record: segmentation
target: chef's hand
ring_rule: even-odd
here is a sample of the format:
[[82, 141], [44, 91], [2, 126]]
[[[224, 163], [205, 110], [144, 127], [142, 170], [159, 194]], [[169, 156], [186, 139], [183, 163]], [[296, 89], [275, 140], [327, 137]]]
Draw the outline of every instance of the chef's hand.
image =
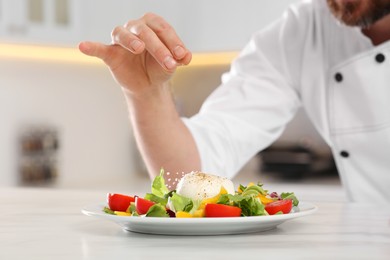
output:
[[149, 13], [137, 20], [131, 20], [124, 25], [116, 27], [112, 32], [112, 44], [110, 45], [94, 42], [80, 42], [79, 47], [80, 51], [87, 55], [96, 57], [102, 59], [110, 69], [116, 81], [131, 94], [136, 96], [145, 94], [157, 87], [161, 86], [168, 81], [176, 69], [180, 65], [186, 65], [190, 63], [192, 55], [186, 48], [177, 35], [174, 29], [162, 18], [154, 14]]

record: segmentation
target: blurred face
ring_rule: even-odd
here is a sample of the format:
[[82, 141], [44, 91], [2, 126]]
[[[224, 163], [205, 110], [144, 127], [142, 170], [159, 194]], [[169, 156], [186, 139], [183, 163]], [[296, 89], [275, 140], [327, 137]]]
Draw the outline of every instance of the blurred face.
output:
[[368, 27], [374, 23], [390, 13], [390, 0], [327, 0], [328, 5], [331, 11], [335, 16], [338, 19], [345, 24], [351, 26], [359, 26], [364, 28]]

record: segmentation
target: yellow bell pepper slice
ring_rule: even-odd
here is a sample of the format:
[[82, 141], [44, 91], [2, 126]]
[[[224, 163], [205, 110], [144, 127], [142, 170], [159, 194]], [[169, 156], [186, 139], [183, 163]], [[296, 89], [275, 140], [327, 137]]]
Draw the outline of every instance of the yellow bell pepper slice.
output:
[[195, 211], [192, 216], [195, 218], [200, 218], [205, 216], [205, 212], [204, 209], [199, 209]]
[[128, 212], [118, 211], [114, 211], [114, 214], [120, 216], [131, 216], [132, 214]]
[[275, 201], [274, 199], [266, 197], [265, 195], [259, 194], [258, 197], [262, 203], [262, 204], [266, 205], [270, 203]]
[[216, 196], [202, 200], [198, 209], [204, 209], [206, 204], [216, 204], [219, 198], [222, 194], [227, 194], [227, 193], [226, 189], [222, 186], [220, 190], [219, 194], [216, 195]]
[[176, 218], [191, 218], [193, 217], [192, 214], [189, 213], [184, 211], [180, 211], [176, 212]]

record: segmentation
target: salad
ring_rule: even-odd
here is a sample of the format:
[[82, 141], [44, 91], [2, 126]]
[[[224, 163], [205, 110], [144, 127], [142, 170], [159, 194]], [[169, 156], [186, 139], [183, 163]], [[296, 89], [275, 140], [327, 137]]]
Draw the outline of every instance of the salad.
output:
[[[227, 179], [212, 175], [196, 172], [188, 173], [189, 178], [182, 178], [179, 183], [176, 190], [169, 190], [165, 184], [164, 175], [164, 170], [162, 169], [159, 174], [153, 181], [151, 187], [151, 192], [142, 197], [137, 195], [133, 196], [114, 193], [107, 194], [107, 206], [102, 210], [106, 213], [120, 216], [163, 217], [189, 218], [198, 217], [238, 217], [261, 216], [280, 214], [289, 214], [294, 206], [298, 206], [299, 202], [293, 192], [286, 192], [279, 194], [275, 192], [270, 193], [264, 189], [262, 183], [249, 183], [247, 186], [239, 185], [236, 191], [231, 192], [231, 188], [225, 189]], [[195, 191], [196, 196], [183, 196], [183, 194], [188, 194], [189, 187], [194, 186], [194, 178], [201, 181], [196, 183], [197, 187], [206, 192], [208, 185], [214, 189], [218, 187], [217, 194], [208, 197], [209, 193], [205, 193], [204, 197], [199, 197], [199, 192]], [[220, 185], [214, 185], [211, 180], [217, 180]]]

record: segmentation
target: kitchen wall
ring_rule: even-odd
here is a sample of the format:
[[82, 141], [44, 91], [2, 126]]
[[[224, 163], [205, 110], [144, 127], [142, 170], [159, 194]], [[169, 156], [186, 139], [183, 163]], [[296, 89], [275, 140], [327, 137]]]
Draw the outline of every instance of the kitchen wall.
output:
[[289, 5], [300, 0], [247, 0], [243, 1], [235, 0], [199, 0], [195, 1], [171, 0], [160, 1], [150, 0], [136, 1], [122, 0], [104, 1], [86, 0], [83, 9], [89, 10], [89, 6], [93, 6], [92, 10], [88, 12], [88, 17], [83, 17], [84, 23], [84, 33], [87, 38], [108, 42], [110, 41], [109, 36], [100, 32], [109, 32], [114, 26], [121, 25], [131, 19], [135, 19], [142, 16], [145, 12], [153, 12], [163, 17], [173, 26], [184, 42], [192, 51], [199, 52], [222, 51], [231, 51], [239, 50], [247, 41], [252, 33], [279, 18]]
[[58, 156], [59, 172], [58, 180], [62, 185], [69, 186], [78, 182], [93, 183], [103, 182], [111, 178], [118, 178], [138, 172], [140, 163], [136, 154], [132, 133], [127, 117], [127, 110], [122, 95], [105, 66], [80, 62], [57, 62], [52, 60], [26, 59], [21, 58], [11, 59], [1, 58], [0, 63], [0, 116], [1, 120], [0, 135], [0, 185], [15, 185], [19, 183], [18, 166], [20, 151], [19, 139], [21, 131], [32, 126], [52, 127], [58, 130], [59, 144]]
[[247, 0], [243, 1], [233, 0], [199, 0], [195, 1], [171, 0], [158, 1], [154, 0], [113, 0], [107, 1], [85, 0], [63, 0], [59, 1], [47, 0], [0, 0], [0, 40], [12, 42], [23, 42], [67, 46], [75, 46], [80, 40], [87, 39], [110, 43], [110, 31], [117, 25], [121, 25], [132, 19], [136, 19], [148, 12], [153, 12], [165, 18], [174, 28], [189, 48], [196, 52], [230, 50], [238, 50], [246, 43], [252, 33], [273, 21], [281, 15], [288, 5], [299, 0]]

